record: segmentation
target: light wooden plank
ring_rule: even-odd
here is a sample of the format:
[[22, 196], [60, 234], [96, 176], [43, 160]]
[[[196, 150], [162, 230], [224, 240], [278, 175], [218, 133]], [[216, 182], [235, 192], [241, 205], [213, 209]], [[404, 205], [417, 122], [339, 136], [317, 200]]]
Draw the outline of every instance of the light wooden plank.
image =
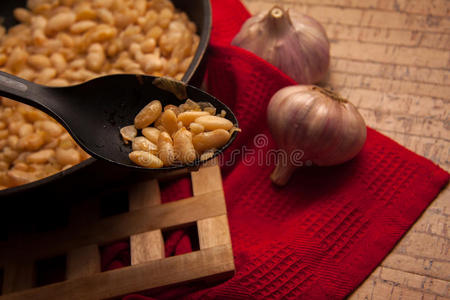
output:
[[115, 297], [138, 291], [194, 280], [213, 277], [222, 278], [226, 278], [234, 273], [233, 253], [230, 245], [219, 246], [159, 260], [154, 260], [149, 262], [100, 273], [87, 277], [74, 279], [0, 297], [1, 300], [31, 299], [36, 300], [61, 299], [69, 300], [74, 299], [95, 300]]
[[156, 230], [138, 234], [130, 236], [130, 246], [131, 264], [134, 265], [150, 261], [164, 258], [165, 256], [164, 242], [161, 230]]
[[223, 191], [221, 172], [220, 168], [217, 164], [217, 159], [211, 163], [212, 165], [200, 168], [197, 172], [191, 172], [192, 184], [193, 192], [194, 196], [216, 191]]
[[209, 218], [197, 221], [197, 225], [199, 238], [199, 243], [200, 249], [205, 249], [221, 245], [231, 244], [231, 240], [228, 223], [227, 215], [216, 216], [218, 217]]
[[[134, 265], [146, 262], [151, 260], [160, 259], [165, 257], [165, 251], [164, 242], [161, 230], [157, 229], [149, 232], [145, 232], [130, 236], [130, 248], [131, 264]], [[151, 209], [156, 206], [161, 204], [161, 197], [158, 180], [153, 179], [136, 184], [129, 189], [129, 203], [130, 211], [132, 211], [144, 208]]]

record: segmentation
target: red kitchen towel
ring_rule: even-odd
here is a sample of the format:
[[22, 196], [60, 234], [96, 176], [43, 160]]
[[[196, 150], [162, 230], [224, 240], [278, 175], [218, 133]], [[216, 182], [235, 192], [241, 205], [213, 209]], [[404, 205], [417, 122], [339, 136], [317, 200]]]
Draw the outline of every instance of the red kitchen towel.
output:
[[[211, 287], [193, 285], [163, 292], [128, 295], [125, 299], [281, 299], [342, 299], [351, 293], [376, 267], [448, 182], [449, 174], [428, 160], [408, 150], [394, 141], [369, 128], [366, 144], [358, 156], [350, 162], [337, 166], [324, 168], [305, 166], [299, 169], [285, 188], [278, 188], [271, 184], [269, 176], [274, 166], [266, 154], [275, 147], [266, 125], [266, 108], [271, 96], [281, 88], [295, 83], [275, 68], [245, 50], [230, 46], [231, 40], [249, 14], [238, 0], [213, 0], [213, 27], [207, 73], [208, 91], [231, 107], [238, 119], [242, 132], [221, 159], [225, 193], [236, 268], [236, 275], [224, 283]], [[103, 268], [110, 269], [125, 265], [127, 246], [119, 243], [103, 250]], [[192, 250], [187, 231], [176, 231], [167, 239], [166, 255], [183, 253]], [[164, 202], [190, 195], [189, 181], [181, 180], [162, 187]]]

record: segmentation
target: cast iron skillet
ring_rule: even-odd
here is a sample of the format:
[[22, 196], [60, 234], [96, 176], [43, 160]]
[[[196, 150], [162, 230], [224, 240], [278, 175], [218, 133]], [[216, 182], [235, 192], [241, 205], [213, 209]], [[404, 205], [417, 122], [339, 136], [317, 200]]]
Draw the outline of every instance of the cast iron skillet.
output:
[[[141, 175], [136, 174], [132, 171], [112, 165], [106, 162], [100, 161], [93, 158], [90, 158], [77, 165], [53, 175], [21, 186], [10, 188], [0, 191], [0, 201], [4, 203], [3, 199], [9, 199], [8, 204], [14, 203], [14, 200], [27, 200], [34, 201], [40, 198], [45, 199], [58, 197], [60, 201], [64, 201], [64, 198], [73, 197], [78, 197], [78, 194], [83, 195], [91, 194], [97, 191], [129, 182], [143, 179]], [[196, 53], [190, 66], [181, 81], [199, 87], [203, 78], [206, 58], [206, 52], [210, 36], [212, 20], [211, 6], [209, 0], [172, 0], [176, 8], [187, 13], [189, 17], [197, 26], [198, 33], [200, 36], [200, 42]], [[17, 23], [14, 18], [12, 12], [15, 7], [26, 7], [26, 0], [2, 0], [0, 3], [0, 15], [3, 19], [3, 25], [9, 27]], [[180, 174], [185, 173], [190, 170], [185, 168], [176, 170]], [[235, 132], [232, 138], [235, 139]], [[156, 174], [151, 176], [158, 177]], [[160, 177], [164, 177], [163, 173]]]

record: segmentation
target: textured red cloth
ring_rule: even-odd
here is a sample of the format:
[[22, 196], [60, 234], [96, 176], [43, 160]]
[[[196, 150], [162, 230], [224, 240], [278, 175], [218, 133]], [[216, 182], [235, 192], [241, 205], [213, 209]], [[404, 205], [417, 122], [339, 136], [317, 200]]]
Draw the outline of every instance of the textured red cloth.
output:
[[[264, 158], [269, 149], [275, 148], [266, 125], [266, 107], [271, 96], [282, 87], [296, 83], [276, 69], [247, 51], [230, 46], [231, 40], [249, 14], [238, 0], [213, 0], [213, 27], [208, 67], [208, 91], [230, 106], [238, 118], [242, 132], [222, 159], [228, 163], [233, 150], [239, 150], [235, 164], [222, 166], [224, 188], [236, 267], [236, 275], [224, 283], [211, 287], [195, 285], [147, 295], [129, 295], [124, 299], [179, 298], [228, 299], [341, 299], [353, 291], [383, 259], [449, 180], [449, 174], [428, 160], [415, 154], [388, 138], [369, 128], [366, 144], [359, 155], [351, 161], [339, 166], [323, 168], [305, 166], [299, 169], [286, 187], [278, 188], [271, 184], [269, 176], [274, 166], [258, 160], [258, 156]], [[190, 241], [187, 232], [177, 230], [167, 239], [166, 254], [179, 254], [190, 250]], [[164, 202], [190, 196], [189, 180], [182, 180], [162, 188]], [[104, 268], [108, 269], [127, 264], [122, 254], [128, 250], [121, 244], [104, 250]]]

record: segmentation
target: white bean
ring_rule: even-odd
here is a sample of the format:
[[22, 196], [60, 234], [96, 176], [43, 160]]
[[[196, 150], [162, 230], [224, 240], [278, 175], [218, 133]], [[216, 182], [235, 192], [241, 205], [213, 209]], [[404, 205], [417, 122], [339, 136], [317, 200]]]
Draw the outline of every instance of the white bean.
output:
[[153, 143], [145, 137], [144, 136], [141, 136], [134, 138], [132, 142], [132, 147], [133, 151], [144, 151], [149, 152], [153, 154], [156, 154], [158, 149], [156, 144]]
[[50, 33], [50, 34], [58, 32], [63, 30], [69, 27], [74, 23], [76, 19], [76, 15], [74, 13], [70, 12], [63, 12], [56, 15], [49, 19], [46, 28], [46, 32]]
[[67, 149], [57, 148], [56, 153], [56, 159], [58, 163], [64, 166], [65, 165], [73, 165], [78, 164], [81, 160], [80, 154], [76, 149], [72, 148]]
[[158, 139], [160, 134], [160, 130], [156, 128], [152, 127], [147, 127], [142, 129], [142, 134], [149, 140], [153, 143], [156, 144], [158, 143]]
[[141, 129], [146, 127], [148, 126], [156, 120], [160, 115], [162, 111], [162, 106], [160, 101], [158, 100], [153, 100], [142, 109], [141, 110], [136, 116], [134, 120], [134, 124], [137, 129]]
[[134, 151], [129, 154], [130, 161], [131, 160], [135, 163], [140, 166], [151, 168], [161, 168], [163, 165], [163, 161], [156, 156], [148, 152], [144, 151]]
[[159, 158], [163, 161], [164, 166], [169, 166], [173, 164], [175, 160], [175, 152], [173, 146], [173, 142], [170, 136], [167, 132], [161, 132], [158, 139], [158, 154]]
[[177, 160], [183, 163], [190, 163], [194, 161], [196, 157], [196, 151], [192, 143], [192, 134], [186, 128], [182, 127], [174, 134], [173, 139], [174, 149]]
[[211, 149], [217, 149], [225, 145], [228, 141], [230, 137], [229, 132], [223, 129], [217, 129], [212, 131], [200, 133], [193, 137], [193, 143], [194, 147], [198, 153], [202, 153], [206, 150]]
[[51, 149], [45, 149], [37, 152], [31, 153], [31, 154], [27, 156], [26, 161], [29, 163], [38, 163], [40, 164], [48, 162], [49, 160], [55, 156], [55, 151]]
[[217, 129], [222, 129], [229, 130], [233, 127], [233, 123], [227, 119], [221, 117], [209, 115], [204, 115], [206, 116], [202, 116], [195, 119], [195, 123], [197, 123], [203, 125], [204, 129], [208, 131], [211, 131]]
[[209, 115], [209, 113], [204, 111], [185, 111], [187, 112], [183, 112], [178, 115], [178, 121], [181, 121], [185, 127], [187, 127], [199, 117], [207, 115]]
[[135, 125], [129, 125], [120, 129], [120, 133], [126, 145], [129, 141], [131, 141], [135, 138], [137, 134], [137, 129], [133, 126]]

